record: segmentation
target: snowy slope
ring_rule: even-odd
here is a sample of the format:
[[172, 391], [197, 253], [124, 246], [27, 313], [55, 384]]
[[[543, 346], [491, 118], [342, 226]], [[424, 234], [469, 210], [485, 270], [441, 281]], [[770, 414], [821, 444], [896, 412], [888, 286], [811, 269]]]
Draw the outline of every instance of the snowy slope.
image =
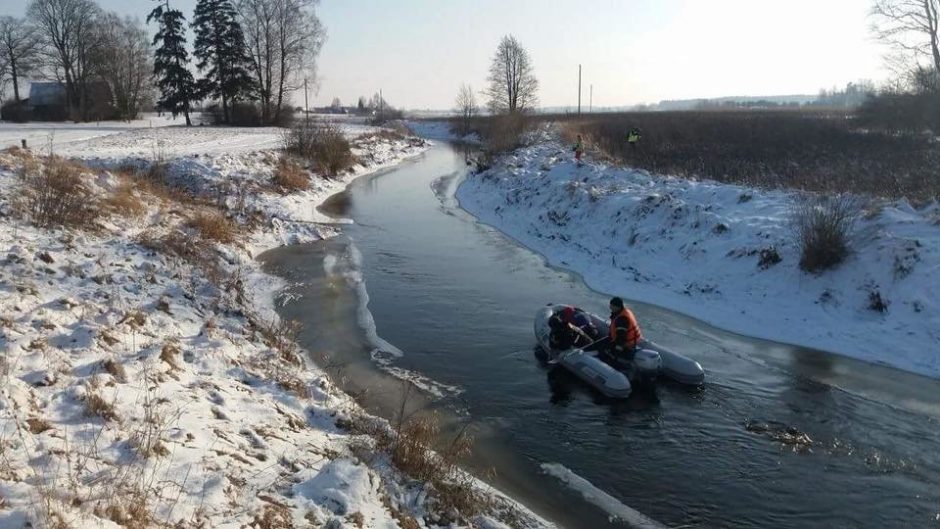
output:
[[[315, 366], [310, 364], [277, 320], [272, 303], [281, 281], [264, 274], [253, 257], [260, 251], [284, 243], [314, 240], [334, 234], [336, 228], [316, 224], [315, 206], [356, 177], [423, 152], [427, 145], [420, 140], [356, 139], [356, 151], [363, 164], [334, 180], [315, 178], [312, 189], [286, 196], [274, 191], [268, 184], [278, 155], [270, 151], [168, 158], [165, 178], [188, 189], [189, 202], [142, 186], [132, 188], [145, 209], [137, 214], [106, 213], [94, 231], [38, 229], [16, 217], [12, 203], [22, 185], [14, 173], [36, 159], [22, 153], [0, 152], [0, 527], [294, 527], [426, 527], [447, 523], [448, 517], [435, 512], [427, 485], [402, 478], [383, 458], [361, 457], [371, 438], [336, 427], [338, 420], [371, 420]], [[236, 216], [251, 212], [258, 220], [255, 228], [228, 245], [201, 239], [195, 243], [213, 257], [208, 261], [182, 259], [144, 244], [185, 227], [186, 220], [208, 200], [222, 202], [226, 211]], [[127, 169], [151, 163], [135, 157], [133, 147], [110, 158], [97, 158], [83, 177], [99, 198], [108, 197], [134, 182]], [[495, 502], [536, 526], [546, 525], [494, 491]], [[162, 134], [169, 144], [183, 145], [192, 140], [184, 129], [166, 128]]]
[[[796, 196], [787, 191], [762, 191], [731, 185], [651, 175], [644, 171], [616, 168], [593, 162], [577, 167], [569, 150], [547, 132], [539, 143], [502, 158], [492, 169], [468, 177], [456, 194], [463, 208], [547, 257], [550, 262], [580, 272], [593, 289], [667, 307], [738, 333], [816, 348], [935, 377], [940, 375], [940, 207], [935, 203], [917, 210], [905, 202], [885, 203], [879, 214], [858, 223], [852, 256], [837, 269], [815, 276], [798, 270], [799, 253], [789, 220]], [[884, 313], [868, 308], [875, 292], [890, 304]], [[779, 263], [760, 262], [774, 250], [783, 258]]]

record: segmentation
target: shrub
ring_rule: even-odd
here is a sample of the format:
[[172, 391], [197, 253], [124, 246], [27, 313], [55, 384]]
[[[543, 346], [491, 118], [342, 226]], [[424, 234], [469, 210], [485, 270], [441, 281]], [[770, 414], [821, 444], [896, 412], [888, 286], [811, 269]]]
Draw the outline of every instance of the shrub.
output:
[[855, 223], [860, 214], [861, 206], [857, 200], [847, 195], [821, 196], [805, 199], [794, 209], [793, 220], [801, 252], [799, 266], [803, 271], [814, 273], [837, 267], [846, 258], [850, 251], [850, 241]]
[[0, 106], [0, 119], [7, 121], [18, 123], [28, 122], [31, 118], [30, 108], [25, 101], [21, 101], [17, 102], [13, 101], [9, 101]]
[[35, 224], [42, 227], [51, 227], [60, 226], [64, 227], [85, 228], [91, 227], [99, 215], [97, 200], [84, 181], [82, 175], [85, 168], [74, 163], [57, 158], [49, 158], [42, 164], [26, 166], [20, 173], [22, 184], [19, 197], [19, 205]]
[[272, 182], [284, 191], [289, 192], [309, 189], [310, 181], [308, 172], [289, 156], [282, 156], [279, 160], [278, 164], [274, 171], [272, 178]]
[[351, 144], [337, 125], [331, 122], [309, 123], [305, 121], [289, 129], [284, 138], [285, 150], [292, 154], [306, 158], [314, 162], [319, 170], [329, 176], [334, 176], [353, 165], [355, 159], [351, 151]]
[[206, 212], [195, 215], [189, 222], [190, 227], [194, 228], [203, 239], [227, 244], [235, 242], [236, 238], [236, 226], [232, 221], [218, 212]]

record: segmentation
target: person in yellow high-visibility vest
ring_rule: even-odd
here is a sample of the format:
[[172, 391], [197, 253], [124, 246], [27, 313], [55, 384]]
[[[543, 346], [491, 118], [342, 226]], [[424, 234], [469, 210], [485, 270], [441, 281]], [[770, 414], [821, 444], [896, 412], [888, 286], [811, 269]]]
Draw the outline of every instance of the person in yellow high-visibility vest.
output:
[[581, 162], [581, 158], [584, 152], [584, 145], [583, 140], [580, 134], [577, 137], [577, 141], [573, 149], [575, 156], [576, 161], [580, 166]]
[[637, 145], [640, 139], [641, 135], [640, 129], [634, 126], [629, 132], [627, 136], [627, 141], [631, 148], [636, 148]]

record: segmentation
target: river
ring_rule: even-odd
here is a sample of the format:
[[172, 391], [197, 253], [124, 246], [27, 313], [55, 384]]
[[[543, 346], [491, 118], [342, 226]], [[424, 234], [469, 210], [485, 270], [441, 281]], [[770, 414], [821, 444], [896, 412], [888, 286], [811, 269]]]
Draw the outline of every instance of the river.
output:
[[372, 412], [394, 418], [405, 393], [402, 378], [411, 379], [428, 391], [408, 392], [410, 408], [432, 407], [457, 421], [471, 422], [477, 444], [469, 469], [563, 527], [628, 527], [631, 508], [671, 527], [779, 527], [783, 528], [940, 527], [940, 381], [821, 352], [735, 335], [663, 308], [628, 301], [648, 337], [699, 361], [708, 374], [703, 389], [664, 383], [621, 402], [607, 400], [562, 371], [550, 369], [537, 360], [531, 321], [537, 309], [549, 302], [571, 303], [603, 313], [610, 294], [591, 291], [576, 275], [547, 266], [543, 258], [461, 211], [453, 193], [468, 169], [461, 149], [439, 144], [422, 156], [381, 174], [360, 178], [322, 207], [327, 214], [353, 219], [342, 236], [323, 242], [276, 249], [260, 257], [268, 270], [288, 280], [291, 286], [281, 295], [280, 315], [302, 322], [299, 340], [336, 381]]

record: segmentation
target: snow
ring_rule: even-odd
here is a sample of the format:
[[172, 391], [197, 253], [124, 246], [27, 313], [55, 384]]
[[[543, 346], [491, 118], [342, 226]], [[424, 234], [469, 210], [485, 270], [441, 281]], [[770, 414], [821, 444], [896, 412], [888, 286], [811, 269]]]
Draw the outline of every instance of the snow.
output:
[[[272, 127], [222, 127], [200, 126], [205, 120], [200, 114], [192, 114], [193, 127], [185, 127], [185, 119], [181, 116], [174, 118], [168, 115], [145, 114], [141, 119], [130, 121], [108, 121], [85, 123], [47, 122], [16, 123], [0, 122], [0, 148], [20, 146], [21, 139], [26, 139], [29, 147], [47, 154], [51, 151], [57, 155], [78, 158], [140, 157], [148, 159], [208, 154], [255, 152], [279, 148], [283, 129]], [[333, 121], [350, 137], [375, 132], [380, 128], [365, 124], [363, 120], [318, 115], [311, 118], [320, 121]]]
[[118, 134], [137, 129], [155, 127], [164, 127], [174, 125], [185, 125], [184, 117], [174, 118], [170, 115], [158, 116], [154, 114], [147, 114], [140, 119], [127, 122], [121, 121], [108, 121], [84, 123], [50, 122], [40, 122], [22, 123], [0, 122], [0, 148], [22, 145], [20, 139], [26, 139], [28, 147], [48, 153], [51, 144], [53, 151], [58, 153], [59, 149], [74, 142], [79, 142], [103, 136]]
[[[940, 217], [937, 202], [916, 209], [904, 201], [870, 203], [872, 213], [858, 222], [853, 239], [853, 254], [837, 268], [814, 276], [798, 269], [799, 251], [789, 219], [799, 196], [794, 192], [754, 190], [746, 187], [657, 175], [592, 161], [578, 167], [567, 147], [550, 131], [543, 131], [540, 141], [499, 159], [493, 168], [467, 177], [456, 194], [465, 210], [545, 256], [553, 264], [578, 272], [594, 290], [673, 309], [733, 332], [828, 351], [934, 377], [940, 376]], [[890, 304], [884, 313], [868, 308], [875, 293]], [[782, 261], [760, 263], [762, 250], [767, 257], [776, 249]]]
[[609, 515], [612, 523], [617, 520], [622, 521], [630, 527], [637, 529], [666, 529], [666, 526], [631, 508], [595, 486], [587, 480], [560, 464], [556, 463], [544, 463], [540, 466], [543, 472], [560, 480], [567, 486], [578, 492], [589, 502], [600, 508]]
[[[257, 140], [270, 132], [207, 128], [147, 127], [62, 143], [57, 151], [88, 160], [81, 179], [101, 199], [136, 181], [126, 171], [147, 168], [155, 161], [140, 151], [147, 138], [156, 138], [166, 147], [165, 180], [188, 190], [196, 198], [188, 202], [141, 185], [131, 188], [145, 208], [138, 216], [105, 211], [94, 230], [42, 229], [24, 222], [13, 205], [23, 186], [15, 174], [25, 165], [43, 162], [19, 151], [0, 152], [0, 451], [0, 526], [143, 527], [155, 526], [202, 527], [290, 526], [366, 527], [433, 526], [423, 518], [431, 511], [424, 485], [405, 479], [387, 465], [360, 459], [352, 448], [367, 441], [336, 426], [337, 419], [362, 416], [363, 411], [299, 350], [289, 337], [280, 336], [273, 301], [283, 282], [263, 273], [254, 256], [277, 245], [311, 241], [334, 235], [338, 227], [322, 224], [315, 207], [358, 176], [390, 166], [427, 149], [424, 140], [365, 136], [352, 140], [360, 164], [335, 179], [313, 176], [311, 189], [283, 195], [269, 184], [278, 156], [266, 142], [254, 147], [246, 135]], [[254, 214], [258, 226], [229, 245], [200, 239], [196, 246], [208, 252], [209, 261], [183, 259], [145, 245], [179, 229], [193, 237], [186, 218], [213, 202], [238, 219]], [[504, 497], [501, 506], [520, 512], [531, 528], [549, 525]], [[202, 152], [189, 156], [195, 143]]]

